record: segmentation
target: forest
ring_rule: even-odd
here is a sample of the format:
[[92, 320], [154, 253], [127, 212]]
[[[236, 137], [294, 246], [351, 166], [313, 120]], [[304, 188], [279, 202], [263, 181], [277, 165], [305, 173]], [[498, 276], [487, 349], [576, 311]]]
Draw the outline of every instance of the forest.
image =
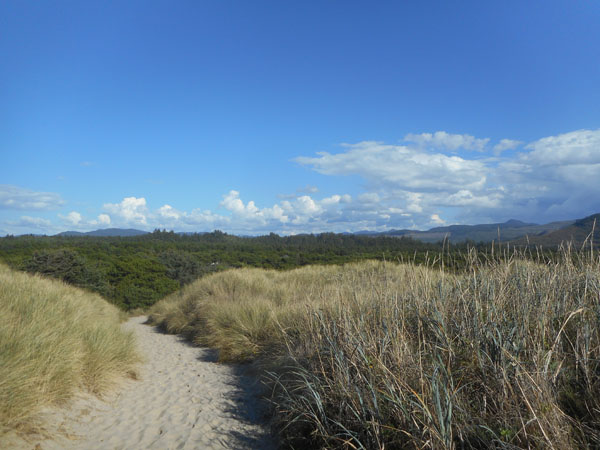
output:
[[70, 284], [96, 292], [123, 309], [128, 310], [147, 307], [186, 284], [204, 275], [230, 268], [250, 267], [283, 270], [309, 265], [341, 264], [366, 260], [410, 261], [420, 264], [443, 264], [440, 254], [452, 255], [447, 264], [459, 267], [468, 244], [454, 245], [441, 243], [430, 244], [403, 237], [376, 237], [328, 233], [315, 235], [309, 234], [282, 237], [273, 233], [257, 237], [240, 237], [217, 231], [211, 233], [181, 234], [157, 229], [152, 234], [130, 237], [50, 236], [7, 236], [0, 239], [0, 259], [13, 268], [60, 279]]

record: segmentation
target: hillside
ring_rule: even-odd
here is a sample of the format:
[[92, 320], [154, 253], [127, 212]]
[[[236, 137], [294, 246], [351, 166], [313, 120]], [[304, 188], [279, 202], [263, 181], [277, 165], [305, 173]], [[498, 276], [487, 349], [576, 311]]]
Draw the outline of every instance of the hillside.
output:
[[598, 213], [575, 221], [568, 226], [554, 231], [535, 236], [530, 236], [516, 240], [515, 244], [525, 245], [528, 243], [532, 245], [537, 245], [547, 247], [554, 247], [559, 245], [564, 242], [572, 242], [577, 248], [583, 244], [590, 236], [595, 247], [600, 246], [600, 213]]
[[567, 227], [574, 223], [574, 220], [567, 221], [553, 222], [546, 224], [541, 224], [527, 223], [513, 219], [503, 223], [482, 224], [474, 225], [454, 225], [442, 227], [436, 227], [426, 231], [412, 230], [395, 230], [379, 233], [362, 232], [359, 234], [407, 237], [430, 243], [437, 242], [447, 239], [453, 243], [458, 243], [468, 241], [478, 242], [505, 241], [513, 240], [525, 236], [547, 233]]
[[92, 231], [86, 232], [71, 231], [67, 231], [56, 234], [56, 236], [81, 236], [104, 237], [127, 237], [136, 236], [148, 234], [148, 232], [140, 230], [132, 229], [108, 228], [106, 229], [100, 229]]

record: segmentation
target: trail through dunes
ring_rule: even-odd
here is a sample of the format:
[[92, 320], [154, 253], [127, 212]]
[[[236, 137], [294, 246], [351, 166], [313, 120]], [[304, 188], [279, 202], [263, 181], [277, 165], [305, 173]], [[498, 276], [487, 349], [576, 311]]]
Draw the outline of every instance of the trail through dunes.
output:
[[154, 327], [143, 325], [147, 317], [134, 317], [122, 326], [136, 333], [140, 349], [147, 361], [140, 367], [138, 380], [127, 380], [113, 396], [100, 400], [87, 396], [77, 399], [68, 410], [52, 413], [51, 426], [60, 430], [62, 434], [52, 440], [30, 441], [25, 448], [58, 449], [68, 448], [87, 449], [276, 449], [276, 445], [263, 424], [264, 409], [259, 398], [261, 385], [253, 378], [238, 372], [239, 368], [215, 363], [211, 350], [191, 346], [180, 337], [161, 333]]

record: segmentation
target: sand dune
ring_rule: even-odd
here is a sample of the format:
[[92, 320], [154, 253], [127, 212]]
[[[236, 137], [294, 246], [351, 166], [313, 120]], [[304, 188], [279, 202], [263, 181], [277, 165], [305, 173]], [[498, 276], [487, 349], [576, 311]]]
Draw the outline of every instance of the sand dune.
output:
[[240, 373], [240, 367], [216, 364], [210, 350], [193, 347], [177, 336], [162, 334], [153, 327], [144, 325], [146, 317], [134, 317], [123, 326], [136, 332], [141, 351], [147, 360], [140, 369], [140, 380], [127, 380], [117, 393], [101, 401], [89, 396], [80, 396], [67, 411], [52, 412], [51, 427], [60, 430], [60, 435], [53, 440], [29, 441], [25, 448], [58, 449], [68, 448], [87, 449], [273, 449], [277, 446], [263, 424], [263, 408], [259, 398], [260, 386], [254, 378]]

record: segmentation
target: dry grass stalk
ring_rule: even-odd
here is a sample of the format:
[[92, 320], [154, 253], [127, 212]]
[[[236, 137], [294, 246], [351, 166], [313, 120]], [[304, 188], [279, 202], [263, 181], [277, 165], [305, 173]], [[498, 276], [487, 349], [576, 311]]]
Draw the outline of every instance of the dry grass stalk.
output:
[[82, 389], [100, 395], [112, 386], [117, 376], [132, 372], [138, 359], [132, 334], [121, 331], [119, 324], [124, 315], [118, 309], [97, 295], [69, 286], [61, 282], [14, 271], [0, 264], [0, 435], [11, 430], [32, 431], [38, 430], [37, 413], [45, 407], [65, 405], [77, 390]]
[[254, 269], [229, 271], [204, 278], [157, 304], [152, 311], [153, 320], [174, 332], [183, 332], [199, 343], [219, 349], [222, 360], [258, 359], [273, 389], [274, 415], [287, 442], [296, 447], [311, 446], [350, 448], [549, 448], [600, 447], [600, 260], [590, 252], [574, 252], [566, 246], [557, 262], [499, 249], [493, 259], [471, 252], [465, 273], [455, 274], [416, 265], [369, 262], [336, 267], [309, 267], [281, 273]]

